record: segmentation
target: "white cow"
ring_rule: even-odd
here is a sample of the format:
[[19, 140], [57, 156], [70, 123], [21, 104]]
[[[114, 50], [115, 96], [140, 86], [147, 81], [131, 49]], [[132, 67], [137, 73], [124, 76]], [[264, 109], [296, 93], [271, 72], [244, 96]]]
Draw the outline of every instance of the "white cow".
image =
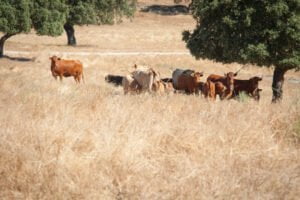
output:
[[134, 71], [131, 73], [134, 80], [138, 81], [137, 82], [141, 87], [142, 91], [147, 91], [151, 92], [153, 87], [153, 83], [160, 81], [160, 77], [158, 72], [157, 72], [153, 69], [146, 66], [139, 66], [135, 65], [135, 71]]

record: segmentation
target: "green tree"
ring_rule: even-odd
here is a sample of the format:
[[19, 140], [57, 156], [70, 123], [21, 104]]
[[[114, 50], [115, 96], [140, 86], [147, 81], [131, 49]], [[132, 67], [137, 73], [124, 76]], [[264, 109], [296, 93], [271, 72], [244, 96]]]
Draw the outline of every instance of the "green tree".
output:
[[273, 82], [272, 84], [273, 96], [272, 101], [275, 102], [282, 99], [282, 88], [284, 81], [284, 74], [291, 69], [300, 70], [300, 0], [207, 0], [193, 0], [190, 6], [193, 15], [197, 22], [195, 30], [191, 31], [184, 31], [183, 38], [191, 52], [197, 59], [201, 58], [214, 60], [219, 62], [228, 63], [237, 62], [243, 64], [248, 63], [255, 64], [259, 66], [274, 66]]
[[52, 1], [38, 0], [34, 1], [28, 0], [1, 0], [0, 7], [0, 32], [4, 33], [0, 40], [0, 57], [3, 57], [4, 45], [6, 40], [13, 36], [17, 34], [30, 32], [31, 28], [34, 28], [39, 35], [44, 35], [57, 36], [62, 34], [63, 30], [61, 24], [64, 24], [66, 21], [67, 12], [67, 7], [63, 3], [64, 0], [50, 0]]
[[3, 55], [3, 47], [6, 40], [12, 36], [17, 34], [21, 32], [29, 32], [31, 27], [30, 16], [30, 11], [29, 13], [30, 8], [29, 1], [21, 0], [12, 1], [6, 0], [2, 0], [0, 6], [0, 31], [4, 33], [0, 40], [0, 57], [4, 56]]
[[1, 0], [0, 7], [0, 32], [4, 33], [0, 40], [0, 57], [3, 57], [3, 50], [5, 41], [9, 38], [17, 34], [30, 32], [32, 28], [35, 30], [38, 35], [60, 36], [64, 30], [66, 31], [69, 45], [76, 45], [76, 42], [74, 30], [74, 25], [103, 24], [112, 24], [116, 22], [120, 22], [123, 16], [131, 17], [134, 13], [136, 4], [136, 0], [33, 0]]
[[120, 22], [122, 17], [125, 16], [129, 17], [133, 16], [135, 9], [136, 4], [136, 0], [66, 0], [66, 4], [68, 8], [68, 14], [66, 23], [64, 24], [64, 28], [66, 32], [68, 39], [68, 45], [76, 45], [76, 41], [75, 34], [74, 25], [82, 25], [95, 24], [99, 25], [104, 24], [113, 24], [116, 22]]

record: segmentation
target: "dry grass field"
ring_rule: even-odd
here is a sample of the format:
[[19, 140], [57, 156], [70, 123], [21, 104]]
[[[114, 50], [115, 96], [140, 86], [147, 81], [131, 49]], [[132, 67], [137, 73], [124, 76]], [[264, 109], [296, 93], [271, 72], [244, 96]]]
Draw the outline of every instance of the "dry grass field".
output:
[[[11, 54], [0, 61], [0, 199], [297, 199], [300, 195], [300, 95], [299, 72], [290, 71], [286, 75], [283, 101], [278, 104], [271, 104], [271, 83], [272, 69], [247, 66], [240, 73], [239, 78], [247, 78], [257, 75], [263, 75], [264, 79], [259, 87], [263, 89], [260, 103], [248, 99], [212, 102], [197, 96], [179, 94], [159, 95], [152, 94], [124, 95], [121, 87], [115, 87], [105, 82], [104, 77], [107, 73], [125, 75], [132, 69], [133, 64], [147, 64], [160, 71], [162, 77], [170, 77], [172, 70], [178, 67], [204, 71], [205, 75], [239, 70], [241, 66], [237, 64], [225, 65], [206, 60], [196, 60], [189, 55], [96, 55], [91, 53], [100, 52], [188, 52], [181, 40], [181, 32], [186, 29], [192, 29], [195, 24], [191, 16], [187, 15], [164, 16], [151, 13], [137, 12], [135, 18], [114, 26], [90, 26], [76, 27], [77, 47], [67, 47], [65, 35], [55, 38], [38, 36], [33, 33], [15, 36], [8, 40], [5, 47], [7, 51], [24, 51], [28, 54]], [[49, 57], [54, 51], [60, 57], [81, 60], [84, 65], [85, 84], [76, 84], [72, 78], [65, 78], [62, 83], [54, 80], [51, 74]], [[91, 52], [82, 56], [80, 52]], [[145, 5], [151, 1], [143, 0]], [[159, 4], [160, 0], [151, 2]], [[171, 2], [163, 1], [166, 5]]]

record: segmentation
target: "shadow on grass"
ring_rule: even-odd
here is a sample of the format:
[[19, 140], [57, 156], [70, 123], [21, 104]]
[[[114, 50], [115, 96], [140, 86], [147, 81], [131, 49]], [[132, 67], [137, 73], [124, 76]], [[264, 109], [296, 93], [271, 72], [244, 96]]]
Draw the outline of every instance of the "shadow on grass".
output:
[[30, 58], [20, 57], [14, 57], [5, 55], [1, 58], [5, 58], [13, 61], [26, 62], [30, 62], [34, 61], [34, 58]]
[[141, 12], [149, 12], [162, 15], [172, 15], [185, 14], [189, 14], [189, 8], [187, 6], [183, 5], [171, 5], [173, 6], [165, 5], [152, 5], [141, 9]]
[[95, 47], [99, 47], [99, 45], [93, 44], [79, 44], [72, 46], [73, 45], [63, 44], [44, 44], [42, 45], [47, 47], [48, 46], [53, 47], [51, 46], [56, 47], [62, 47], [77, 48], [86, 48]]

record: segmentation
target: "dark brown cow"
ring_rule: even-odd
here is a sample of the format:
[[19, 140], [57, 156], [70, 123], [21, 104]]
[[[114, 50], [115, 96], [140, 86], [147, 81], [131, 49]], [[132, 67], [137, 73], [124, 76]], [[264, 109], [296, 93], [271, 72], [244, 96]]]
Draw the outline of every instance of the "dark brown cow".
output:
[[83, 70], [83, 66], [82, 63], [78, 60], [66, 60], [59, 58], [56, 56], [52, 56], [51, 58], [50, 56], [51, 64], [51, 71], [54, 78], [55, 78], [56, 80], [58, 75], [61, 81], [62, 81], [63, 76], [66, 77], [73, 76], [76, 82], [79, 83], [80, 83], [81, 77], [84, 82]]
[[185, 73], [181, 74], [178, 78], [178, 84], [176, 88], [178, 90], [183, 90], [187, 93], [190, 94], [194, 93], [199, 94], [199, 91], [200, 79], [203, 75], [203, 73], [201, 72], [192, 72], [190, 73]]
[[228, 72], [223, 76], [212, 74], [211, 75], [207, 77], [207, 81], [211, 81], [215, 83], [218, 82], [222, 83], [226, 88], [225, 93], [223, 95], [222, 99], [229, 99], [233, 95], [234, 85], [234, 78], [237, 74], [238, 73]]
[[256, 100], [259, 100], [260, 98], [260, 93], [262, 90], [258, 88], [259, 84], [259, 81], [262, 81], [262, 78], [256, 76], [254, 77], [253, 77], [248, 80], [243, 80], [235, 79], [234, 82], [234, 89], [232, 98], [237, 96], [242, 92], [246, 93], [248, 95]]
[[105, 80], [106, 82], [114, 84], [116, 86], [122, 86], [123, 76], [116, 75], [112, 75], [110, 74], [106, 76], [105, 75]]

